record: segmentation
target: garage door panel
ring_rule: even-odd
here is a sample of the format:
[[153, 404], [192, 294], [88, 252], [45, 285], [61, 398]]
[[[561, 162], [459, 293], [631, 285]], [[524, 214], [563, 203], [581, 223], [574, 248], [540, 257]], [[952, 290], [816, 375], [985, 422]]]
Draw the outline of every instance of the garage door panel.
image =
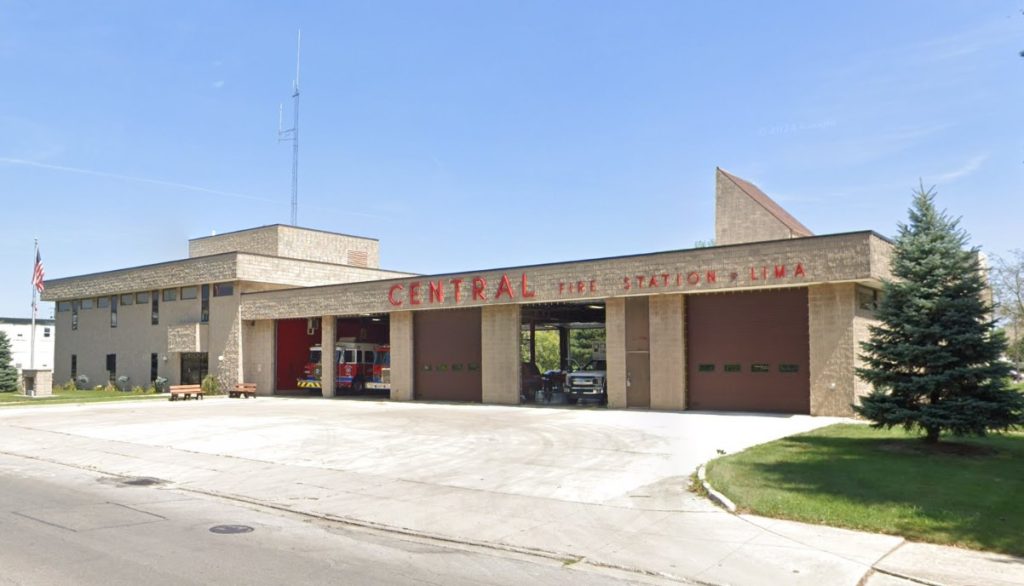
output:
[[809, 413], [809, 347], [807, 289], [787, 289], [769, 291], [715, 295], [694, 295], [687, 298], [687, 382], [688, 408], [699, 410], [722, 410]]
[[414, 351], [415, 375], [414, 391], [416, 399], [482, 402], [481, 351], [481, 312], [479, 308], [457, 310], [423, 311], [414, 313]]

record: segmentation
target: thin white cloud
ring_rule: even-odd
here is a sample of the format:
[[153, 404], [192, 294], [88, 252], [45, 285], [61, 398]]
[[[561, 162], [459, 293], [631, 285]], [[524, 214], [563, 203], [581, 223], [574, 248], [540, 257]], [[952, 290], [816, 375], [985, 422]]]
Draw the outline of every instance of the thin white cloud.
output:
[[942, 183], [955, 181], [962, 178], [970, 175], [977, 171], [990, 156], [987, 154], [980, 154], [973, 157], [961, 166], [955, 169], [936, 175], [932, 180], [937, 183]]
[[211, 84], [214, 89], [220, 89], [224, 87], [225, 85], [225, 81], [223, 80], [218, 80], [216, 81], [215, 81]]
[[[51, 164], [11, 157], [0, 157], [0, 164], [5, 164], [23, 166], [69, 173], [73, 173], [98, 177], [169, 187], [227, 197], [277, 204], [282, 203], [276, 199], [220, 190], [189, 184], [120, 174], [75, 167]], [[347, 209], [343, 212], [348, 215], [379, 219], [386, 218], [378, 214], [360, 212]], [[305, 210], [316, 210], [339, 213], [339, 210], [315, 205], [303, 206]]]

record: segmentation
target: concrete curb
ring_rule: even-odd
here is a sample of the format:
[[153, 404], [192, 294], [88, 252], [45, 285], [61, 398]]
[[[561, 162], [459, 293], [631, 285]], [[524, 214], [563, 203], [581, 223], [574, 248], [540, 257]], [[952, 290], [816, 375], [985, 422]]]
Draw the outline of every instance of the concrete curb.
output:
[[730, 499], [720, 492], [714, 489], [706, 479], [705, 464], [701, 464], [697, 471], [698, 479], [701, 483], [708, 496], [711, 500], [731, 513], [737, 513], [737, 507]]

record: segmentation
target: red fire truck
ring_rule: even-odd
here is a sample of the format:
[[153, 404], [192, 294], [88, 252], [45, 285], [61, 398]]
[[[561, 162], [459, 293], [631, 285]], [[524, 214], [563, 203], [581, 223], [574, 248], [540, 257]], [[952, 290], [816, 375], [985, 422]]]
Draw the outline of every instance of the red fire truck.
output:
[[[390, 349], [389, 345], [339, 340], [335, 348], [335, 389], [358, 393], [367, 389], [380, 390], [390, 390]], [[308, 359], [303, 369], [304, 378], [297, 381], [297, 387], [308, 389], [321, 389], [321, 361], [322, 349], [320, 344], [311, 347]]]

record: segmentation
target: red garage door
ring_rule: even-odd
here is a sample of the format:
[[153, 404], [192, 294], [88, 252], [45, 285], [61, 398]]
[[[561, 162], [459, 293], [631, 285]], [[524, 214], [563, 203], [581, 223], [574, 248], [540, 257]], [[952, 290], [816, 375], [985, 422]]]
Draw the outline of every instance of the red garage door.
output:
[[807, 290], [803, 288], [729, 294], [692, 295], [686, 297], [687, 357], [687, 401], [689, 409], [808, 413], [810, 396], [808, 310]]
[[479, 308], [472, 309], [421, 311], [414, 314], [414, 346], [415, 378], [414, 389], [415, 399], [482, 402], [481, 353], [481, 312]]

